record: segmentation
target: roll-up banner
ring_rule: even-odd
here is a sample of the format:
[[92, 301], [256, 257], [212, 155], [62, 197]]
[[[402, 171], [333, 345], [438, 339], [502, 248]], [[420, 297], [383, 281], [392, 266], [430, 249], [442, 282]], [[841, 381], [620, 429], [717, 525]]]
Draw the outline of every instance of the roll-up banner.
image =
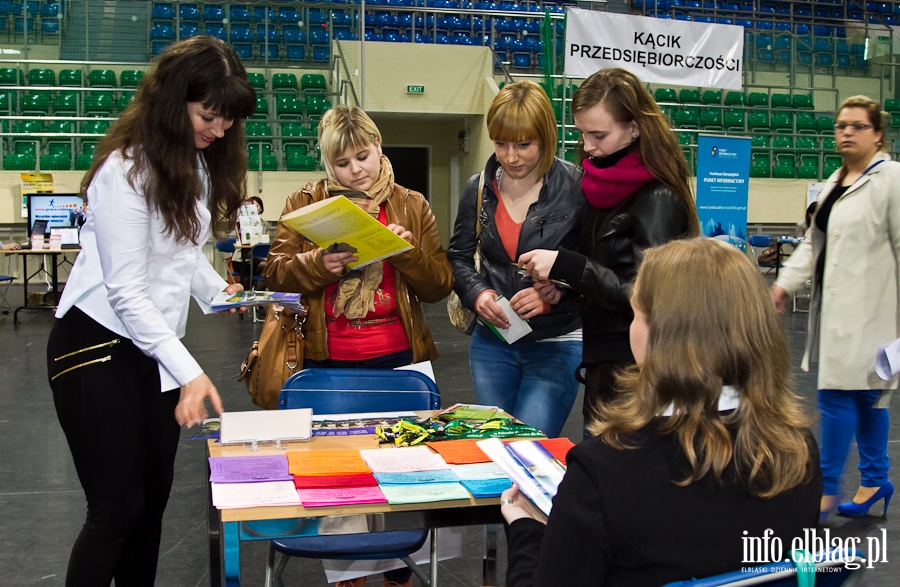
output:
[[746, 251], [747, 217], [751, 138], [745, 137], [729, 137], [700, 135], [698, 139], [696, 206], [703, 235], [728, 242]]
[[565, 76], [575, 78], [584, 78], [603, 68], [618, 67], [634, 73], [644, 82], [661, 83], [738, 90], [742, 90], [743, 42], [744, 29], [740, 26], [698, 23], [592, 11], [574, 8], [568, 8], [565, 38]]

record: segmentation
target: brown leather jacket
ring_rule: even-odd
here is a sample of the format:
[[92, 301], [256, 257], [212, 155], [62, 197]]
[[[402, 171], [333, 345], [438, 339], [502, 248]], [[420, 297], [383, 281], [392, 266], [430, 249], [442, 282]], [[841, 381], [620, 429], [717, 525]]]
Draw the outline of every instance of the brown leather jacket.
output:
[[[427, 326], [421, 302], [433, 303], [444, 299], [453, 287], [453, 272], [443, 249], [433, 213], [423, 195], [395, 184], [393, 195], [385, 202], [387, 222], [401, 225], [412, 233], [414, 249], [384, 260], [396, 270], [397, 307], [412, 351], [414, 362], [437, 359], [438, 354]], [[292, 229], [279, 222], [264, 271], [267, 287], [277, 291], [300, 292], [309, 311], [304, 329], [306, 357], [313, 360], [328, 359], [326, 323], [323, 300], [326, 287], [339, 281], [339, 277], [326, 270], [322, 260], [322, 249], [304, 239]], [[309, 183], [288, 197], [282, 215], [327, 197], [324, 179], [314, 183]]]

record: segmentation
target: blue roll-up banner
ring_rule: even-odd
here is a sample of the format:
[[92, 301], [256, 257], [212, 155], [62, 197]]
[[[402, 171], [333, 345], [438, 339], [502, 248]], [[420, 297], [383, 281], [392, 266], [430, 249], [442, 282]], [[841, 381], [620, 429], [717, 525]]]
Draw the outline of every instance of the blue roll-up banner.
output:
[[746, 250], [748, 194], [751, 138], [741, 137], [705, 136], [701, 135], [698, 140], [697, 175], [697, 197], [696, 202], [702, 234], [708, 237], [716, 238], [735, 245], [742, 250]]

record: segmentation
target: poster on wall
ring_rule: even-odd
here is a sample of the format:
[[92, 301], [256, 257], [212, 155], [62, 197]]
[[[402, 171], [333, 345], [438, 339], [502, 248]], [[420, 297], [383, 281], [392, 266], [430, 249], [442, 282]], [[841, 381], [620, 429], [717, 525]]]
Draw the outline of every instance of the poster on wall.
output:
[[567, 12], [565, 39], [565, 76], [582, 79], [601, 69], [615, 67], [626, 69], [647, 82], [742, 90], [742, 80], [744, 29], [740, 26], [679, 21], [570, 8]]
[[751, 138], [747, 137], [731, 137], [700, 135], [698, 141], [697, 174], [697, 207], [702, 234], [708, 237], [719, 239], [734, 245], [746, 251], [747, 217]]
[[45, 194], [54, 192], [53, 174], [45, 173], [21, 173], [20, 178], [21, 208], [20, 214], [22, 218], [28, 218], [28, 198], [30, 194]]

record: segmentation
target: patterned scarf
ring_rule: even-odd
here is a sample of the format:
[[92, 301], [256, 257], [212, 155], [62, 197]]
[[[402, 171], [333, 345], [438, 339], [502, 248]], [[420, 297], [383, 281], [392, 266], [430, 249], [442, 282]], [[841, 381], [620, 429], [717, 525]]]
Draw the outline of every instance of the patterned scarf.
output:
[[[342, 314], [348, 319], [361, 319], [374, 310], [374, 295], [383, 278], [383, 263], [379, 261], [367, 265], [361, 269], [352, 270], [341, 279], [338, 287], [334, 310], [335, 319]], [[393, 192], [394, 184], [394, 176], [392, 167], [387, 157], [382, 155], [380, 159], [380, 170], [378, 178], [367, 193], [348, 189], [336, 182], [328, 186], [329, 195], [345, 195], [354, 203], [367, 213], [377, 219], [381, 204], [389, 199]]]
[[645, 184], [655, 179], [651, 172], [643, 166], [638, 150], [634, 150], [626, 155], [610, 166], [602, 167], [602, 160], [599, 167], [591, 158], [585, 158], [583, 162], [584, 174], [582, 178], [582, 187], [586, 198], [592, 207], [600, 209], [610, 208], [619, 204]]

